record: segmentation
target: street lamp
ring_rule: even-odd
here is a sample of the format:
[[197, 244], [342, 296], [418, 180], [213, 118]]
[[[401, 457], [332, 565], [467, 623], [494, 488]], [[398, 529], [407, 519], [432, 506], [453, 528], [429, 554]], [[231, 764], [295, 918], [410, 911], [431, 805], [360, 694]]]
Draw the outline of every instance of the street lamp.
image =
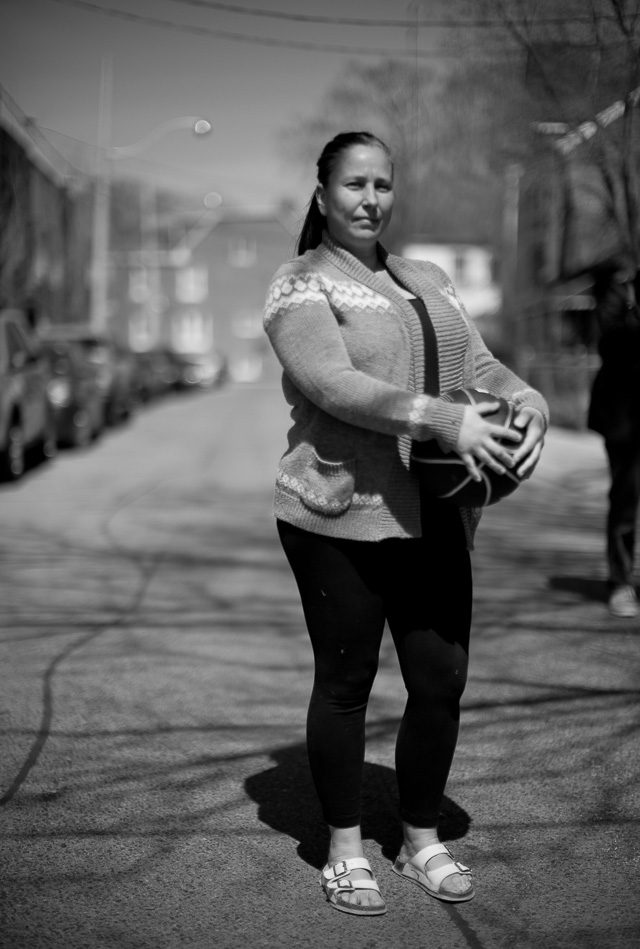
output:
[[165, 121], [156, 127], [135, 143], [125, 146], [112, 146], [106, 149], [106, 157], [112, 160], [134, 157], [171, 132], [179, 130], [191, 130], [196, 136], [203, 136], [212, 131], [212, 125], [205, 119], [198, 116], [181, 116]]
[[96, 178], [94, 196], [91, 284], [91, 326], [95, 332], [105, 332], [108, 322], [109, 241], [112, 161], [134, 157], [171, 132], [183, 129], [191, 129], [195, 135], [202, 136], [211, 132], [212, 126], [207, 120], [199, 116], [181, 116], [173, 118], [160, 124], [135, 143], [123, 146], [110, 146], [111, 108], [111, 64], [108, 59], [103, 62], [100, 109]]

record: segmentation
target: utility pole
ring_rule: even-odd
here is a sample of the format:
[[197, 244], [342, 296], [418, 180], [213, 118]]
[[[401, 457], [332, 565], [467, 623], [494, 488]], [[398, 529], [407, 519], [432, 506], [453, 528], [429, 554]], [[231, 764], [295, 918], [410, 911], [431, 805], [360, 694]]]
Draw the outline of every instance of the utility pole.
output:
[[91, 328], [96, 332], [106, 332], [108, 325], [109, 255], [110, 229], [110, 201], [111, 179], [110, 151], [112, 127], [113, 59], [109, 54], [102, 58], [95, 175], [91, 280], [91, 311], [90, 316]]
[[520, 190], [523, 167], [518, 164], [511, 164], [506, 169], [505, 180], [502, 236], [503, 240], [502, 255], [502, 331], [504, 340], [507, 344], [514, 370], [521, 376], [524, 370], [524, 344], [522, 319], [518, 309], [519, 305], [518, 292], [519, 256]]
[[142, 242], [142, 258], [146, 272], [147, 290], [147, 297], [145, 304], [149, 348], [156, 346], [161, 340], [163, 301], [160, 250], [158, 238], [158, 222], [155, 187], [147, 182], [141, 182], [140, 187]]
[[[409, 38], [413, 48], [413, 77], [411, 93], [411, 126], [409, 134], [410, 138], [408, 145], [409, 164], [413, 171], [412, 178], [414, 186], [417, 189], [420, 178], [419, 119], [420, 106], [419, 85], [419, 60], [418, 56], [420, 23], [420, 3], [416, 0], [412, 0], [407, 7], [407, 15], [415, 18], [415, 26], [410, 28], [408, 32]], [[413, 200], [411, 207], [411, 230], [414, 236], [418, 234], [420, 221], [419, 208], [420, 200]]]
[[[129, 145], [113, 147], [112, 143], [113, 59], [111, 55], [105, 55], [102, 62], [95, 176], [91, 280], [91, 328], [98, 333], [108, 332], [109, 326], [110, 222], [112, 171], [114, 161], [134, 157], [169, 133], [182, 129], [190, 129], [197, 136], [201, 137], [209, 134], [212, 130], [211, 122], [198, 115], [187, 115], [174, 117], [158, 125], [139, 140]], [[147, 202], [146, 209], [151, 208], [152, 226], [155, 227], [155, 206]]]

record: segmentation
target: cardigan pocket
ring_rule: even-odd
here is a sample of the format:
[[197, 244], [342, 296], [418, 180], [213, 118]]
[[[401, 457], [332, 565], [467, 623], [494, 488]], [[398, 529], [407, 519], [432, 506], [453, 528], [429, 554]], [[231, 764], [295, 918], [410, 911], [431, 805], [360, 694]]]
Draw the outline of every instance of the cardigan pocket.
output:
[[314, 511], [330, 516], [334, 516], [344, 513], [350, 506], [354, 497], [356, 460], [333, 462], [322, 459], [310, 445], [301, 446], [291, 455], [284, 459], [277, 477], [278, 485], [297, 495], [305, 506]]

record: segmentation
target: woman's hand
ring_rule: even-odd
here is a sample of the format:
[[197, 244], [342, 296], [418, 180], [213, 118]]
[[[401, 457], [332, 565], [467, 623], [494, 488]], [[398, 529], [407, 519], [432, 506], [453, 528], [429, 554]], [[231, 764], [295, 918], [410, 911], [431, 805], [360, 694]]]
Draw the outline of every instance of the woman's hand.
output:
[[[461, 427], [459, 431], [455, 449], [460, 456], [473, 480], [481, 482], [482, 478], [477, 464], [482, 463], [500, 475], [505, 474], [505, 469], [514, 467], [517, 458], [512, 449], [522, 441], [522, 435], [510, 428], [490, 422], [483, 417], [493, 413], [499, 408], [499, 402], [488, 402], [465, 406]], [[513, 441], [514, 445], [510, 448], [503, 446], [495, 439], [503, 438]], [[517, 417], [519, 420], [525, 410], [521, 410]], [[528, 422], [524, 421], [520, 427], [524, 427]], [[535, 444], [535, 439], [531, 438], [531, 445]]]
[[[524, 438], [513, 454], [513, 459], [518, 478], [525, 479], [530, 477], [540, 457], [544, 442], [545, 424], [543, 416], [537, 409], [530, 407], [523, 407], [518, 412], [514, 421], [514, 425], [523, 432]], [[518, 466], [520, 462], [524, 462]]]

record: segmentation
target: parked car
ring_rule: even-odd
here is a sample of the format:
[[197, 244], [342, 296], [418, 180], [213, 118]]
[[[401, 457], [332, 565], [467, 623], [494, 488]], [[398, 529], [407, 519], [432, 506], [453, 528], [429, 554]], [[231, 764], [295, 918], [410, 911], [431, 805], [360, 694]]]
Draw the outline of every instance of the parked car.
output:
[[49, 377], [48, 362], [30, 328], [23, 311], [15, 309], [0, 310], [0, 477], [4, 480], [18, 480], [24, 472], [31, 455], [35, 462], [53, 457], [56, 452], [55, 424], [47, 392]]
[[167, 393], [176, 387], [178, 376], [177, 370], [166, 351], [160, 350], [151, 350], [146, 352], [139, 352], [135, 354], [135, 366], [136, 388], [140, 401], [146, 403]]
[[223, 382], [226, 376], [227, 368], [226, 361], [220, 352], [215, 351], [207, 353], [199, 354], [171, 353], [171, 358], [176, 368], [178, 376], [176, 386], [180, 389], [211, 389]]
[[129, 418], [134, 403], [133, 390], [133, 361], [131, 355], [117, 346], [109, 336], [92, 331], [87, 324], [77, 324], [52, 324], [43, 331], [42, 338], [44, 342], [66, 341], [80, 344], [88, 360], [95, 370], [98, 385], [104, 401], [106, 425], [114, 425]]
[[58, 444], [67, 447], [85, 447], [99, 436], [105, 426], [105, 398], [100, 386], [96, 369], [89, 360], [81, 343], [67, 340], [43, 342], [43, 350], [49, 361], [50, 375], [47, 390], [55, 420]]
[[114, 358], [114, 378], [112, 386], [112, 397], [108, 404], [108, 416], [107, 420], [109, 424], [116, 424], [127, 420], [131, 415], [138, 400], [136, 394], [136, 365], [134, 353], [130, 350], [114, 344], [112, 351]]

